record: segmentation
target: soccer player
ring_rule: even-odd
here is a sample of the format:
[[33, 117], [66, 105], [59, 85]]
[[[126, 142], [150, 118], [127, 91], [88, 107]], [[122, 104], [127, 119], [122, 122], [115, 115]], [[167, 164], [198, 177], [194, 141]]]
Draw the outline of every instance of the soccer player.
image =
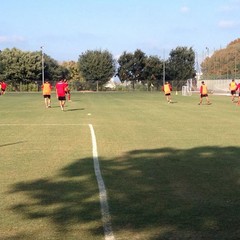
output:
[[203, 80], [202, 83], [202, 84], [200, 88], [200, 100], [199, 105], [201, 105], [203, 100], [203, 97], [205, 97], [207, 101], [207, 104], [210, 105], [211, 104], [208, 97], [208, 91], [207, 87], [204, 82]]
[[237, 84], [236, 92], [238, 89], [239, 93], [237, 105], [240, 105], [240, 83]]
[[52, 87], [50, 83], [49, 83], [47, 79], [42, 86], [43, 95], [46, 108], [50, 108], [51, 106], [51, 91]]
[[168, 103], [171, 103], [171, 94], [172, 88], [171, 84], [167, 81], [162, 88], [162, 89], [164, 92]]
[[64, 111], [64, 107], [66, 99], [65, 86], [65, 84], [63, 80], [61, 79], [58, 83], [57, 81], [56, 88], [56, 95], [59, 101], [60, 106], [62, 111]]
[[231, 97], [232, 95], [231, 99], [233, 103], [236, 95], [236, 93], [237, 85], [234, 79], [232, 79], [232, 81], [229, 85], [229, 89], [231, 92]]
[[3, 80], [1, 83], [0, 81], [1, 90], [1, 94], [0, 95], [4, 95], [6, 92], [7, 85]]
[[68, 101], [71, 101], [71, 95], [68, 82], [67, 79], [64, 79], [65, 87], [65, 93], [67, 97], [68, 95]]

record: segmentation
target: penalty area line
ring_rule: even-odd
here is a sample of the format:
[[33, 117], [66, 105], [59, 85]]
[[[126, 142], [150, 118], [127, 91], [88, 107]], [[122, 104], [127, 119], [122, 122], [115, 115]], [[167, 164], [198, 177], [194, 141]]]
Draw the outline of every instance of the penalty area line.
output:
[[90, 129], [92, 141], [92, 150], [94, 166], [95, 174], [97, 180], [99, 191], [100, 202], [102, 217], [103, 226], [104, 230], [105, 240], [115, 240], [115, 238], [113, 234], [111, 223], [111, 218], [107, 199], [107, 195], [105, 185], [102, 176], [99, 163], [98, 156], [96, 138], [95, 133], [92, 124], [88, 124], [88, 125]]

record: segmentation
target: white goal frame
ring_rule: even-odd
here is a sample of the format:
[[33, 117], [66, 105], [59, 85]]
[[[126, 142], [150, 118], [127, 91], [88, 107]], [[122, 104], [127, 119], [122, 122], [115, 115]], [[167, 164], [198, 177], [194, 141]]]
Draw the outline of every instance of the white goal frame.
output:
[[188, 79], [186, 85], [184, 86], [182, 86], [182, 96], [191, 96], [192, 94], [192, 79]]

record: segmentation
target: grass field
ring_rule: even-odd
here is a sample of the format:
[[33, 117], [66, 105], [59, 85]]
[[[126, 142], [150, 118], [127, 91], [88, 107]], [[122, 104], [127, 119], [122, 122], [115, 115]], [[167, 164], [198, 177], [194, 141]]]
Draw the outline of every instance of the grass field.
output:
[[180, 95], [173, 95], [173, 103], [168, 105], [162, 93], [121, 92], [117, 93], [72, 93], [72, 102], [67, 103], [66, 111], [62, 112], [53, 94], [52, 109], [45, 109], [42, 94], [30, 93], [8, 93], [0, 98], [0, 214], [0, 240], [36, 239], [93, 240], [104, 239], [99, 198], [99, 193], [93, 166], [91, 137], [88, 124], [92, 124], [96, 135], [99, 159], [102, 175], [107, 191], [113, 233], [116, 240], [235, 240], [240, 239], [240, 130], [239, 126], [240, 108], [231, 102], [230, 97], [222, 96], [210, 96], [212, 105], [197, 106], [199, 96], [184, 97]]

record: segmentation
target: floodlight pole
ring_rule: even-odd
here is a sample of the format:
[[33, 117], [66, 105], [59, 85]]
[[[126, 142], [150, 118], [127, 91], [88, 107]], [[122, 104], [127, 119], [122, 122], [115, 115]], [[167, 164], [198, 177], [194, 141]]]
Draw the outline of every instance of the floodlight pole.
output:
[[41, 50], [42, 60], [42, 86], [44, 83], [44, 57], [43, 46], [41, 46]]

